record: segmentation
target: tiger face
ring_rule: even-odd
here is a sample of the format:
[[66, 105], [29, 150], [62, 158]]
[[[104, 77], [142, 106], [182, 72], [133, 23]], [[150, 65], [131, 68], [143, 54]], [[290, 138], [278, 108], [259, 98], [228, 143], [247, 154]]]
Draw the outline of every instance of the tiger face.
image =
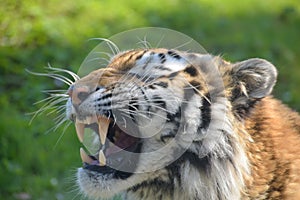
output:
[[84, 149], [79, 150], [84, 167], [78, 169], [77, 178], [78, 185], [83, 193], [92, 198], [107, 198], [124, 191], [124, 199], [240, 199], [244, 192], [245, 180], [250, 174], [250, 166], [246, 147], [251, 138], [243, 125], [244, 121], [250, 114], [251, 109], [261, 99], [270, 94], [275, 83], [277, 74], [273, 65], [263, 59], [251, 59], [233, 64], [211, 55], [197, 54], [165, 49], [139, 49], [120, 53], [113, 58], [107, 67], [94, 71], [72, 84], [68, 91], [69, 96], [66, 107], [67, 117], [75, 123], [76, 131], [80, 141], [84, 141], [85, 133], [89, 131], [94, 132], [92, 145], [96, 151], [89, 155]]

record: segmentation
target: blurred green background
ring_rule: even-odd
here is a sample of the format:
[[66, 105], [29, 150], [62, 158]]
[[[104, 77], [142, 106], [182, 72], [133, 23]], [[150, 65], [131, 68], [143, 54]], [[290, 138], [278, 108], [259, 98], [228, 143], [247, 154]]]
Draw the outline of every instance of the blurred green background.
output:
[[188, 1], [180, 0], [123, 1], [109, 0], [66, 0], [38, 1], [28, 0], [0, 0], [0, 118], [0, 199], [10, 200], [15, 199], [21, 200], [32, 199], [48, 200], [81, 199], [75, 184], [75, 176], [76, 168], [81, 166], [79, 151], [80, 146], [73, 127], [69, 127], [63, 135], [63, 127], [54, 132], [46, 133], [54, 124], [55, 115], [43, 115], [37, 118], [29, 126], [30, 116], [25, 114], [36, 110], [42, 105], [34, 105], [33, 103], [46, 97], [41, 91], [47, 89], [63, 89], [61, 85], [47, 78], [33, 76], [25, 72], [25, 68], [35, 71], [42, 72], [49, 62], [54, 67], [70, 69], [76, 72], [87, 54], [97, 43], [88, 41], [88, 39], [98, 37], [108, 38], [117, 33], [130, 29], [149, 26], [170, 28], [188, 35], [204, 46], [207, 51], [213, 54], [221, 55], [226, 59], [233, 61], [241, 60], [251, 57], [259, 57], [267, 59], [277, 66], [280, 74], [274, 95], [294, 109], [300, 111], [300, 94], [299, 90], [300, 80], [300, 2], [296, 0], [246, 0], [242, 1], [228, 0], [192, 0]]

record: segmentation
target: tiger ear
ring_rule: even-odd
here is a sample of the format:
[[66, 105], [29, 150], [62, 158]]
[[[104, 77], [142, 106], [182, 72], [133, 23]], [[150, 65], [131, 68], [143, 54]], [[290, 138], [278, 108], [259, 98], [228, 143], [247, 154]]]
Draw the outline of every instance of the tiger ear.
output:
[[243, 96], [247, 98], [256, 99], [262, 98], [270, 94], [276, 82], [277, 75], [277, 71], [275, 67], [269, 62], [263, 59], [254, 58], [239, 62], [234, 64], [232, 70], [233, 79], [234, 83], [234, 90], [238, 94], [233, 94], [237, 100], [238, 98]]

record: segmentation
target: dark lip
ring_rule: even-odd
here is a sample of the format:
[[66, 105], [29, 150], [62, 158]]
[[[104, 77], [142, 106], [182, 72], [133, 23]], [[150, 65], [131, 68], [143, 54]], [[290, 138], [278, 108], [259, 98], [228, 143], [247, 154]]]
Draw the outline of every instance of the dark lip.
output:
[[133, 173], [132, 172], [128, 172], [122, 171], [112, 168], [108, 166], [104, 166], [92, 165], [85, 163], [83, 165], [83, 169], [90, 171], [96, 172], [100, 174], [106, 175], [110, 175], [115, 179], [126, 179], [130, 177]]

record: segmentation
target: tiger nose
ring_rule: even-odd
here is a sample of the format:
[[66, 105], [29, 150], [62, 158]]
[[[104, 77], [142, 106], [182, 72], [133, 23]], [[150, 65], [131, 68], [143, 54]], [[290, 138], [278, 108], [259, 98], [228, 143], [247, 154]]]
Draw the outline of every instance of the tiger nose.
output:
[[67, 93], [71, 99], [72, 100], [72, 104], [74, 105], [78, 105], [83, 101], [89, 96], [89, 88], [85, 86], [77, 86], [71, 85], [67, 92]]

